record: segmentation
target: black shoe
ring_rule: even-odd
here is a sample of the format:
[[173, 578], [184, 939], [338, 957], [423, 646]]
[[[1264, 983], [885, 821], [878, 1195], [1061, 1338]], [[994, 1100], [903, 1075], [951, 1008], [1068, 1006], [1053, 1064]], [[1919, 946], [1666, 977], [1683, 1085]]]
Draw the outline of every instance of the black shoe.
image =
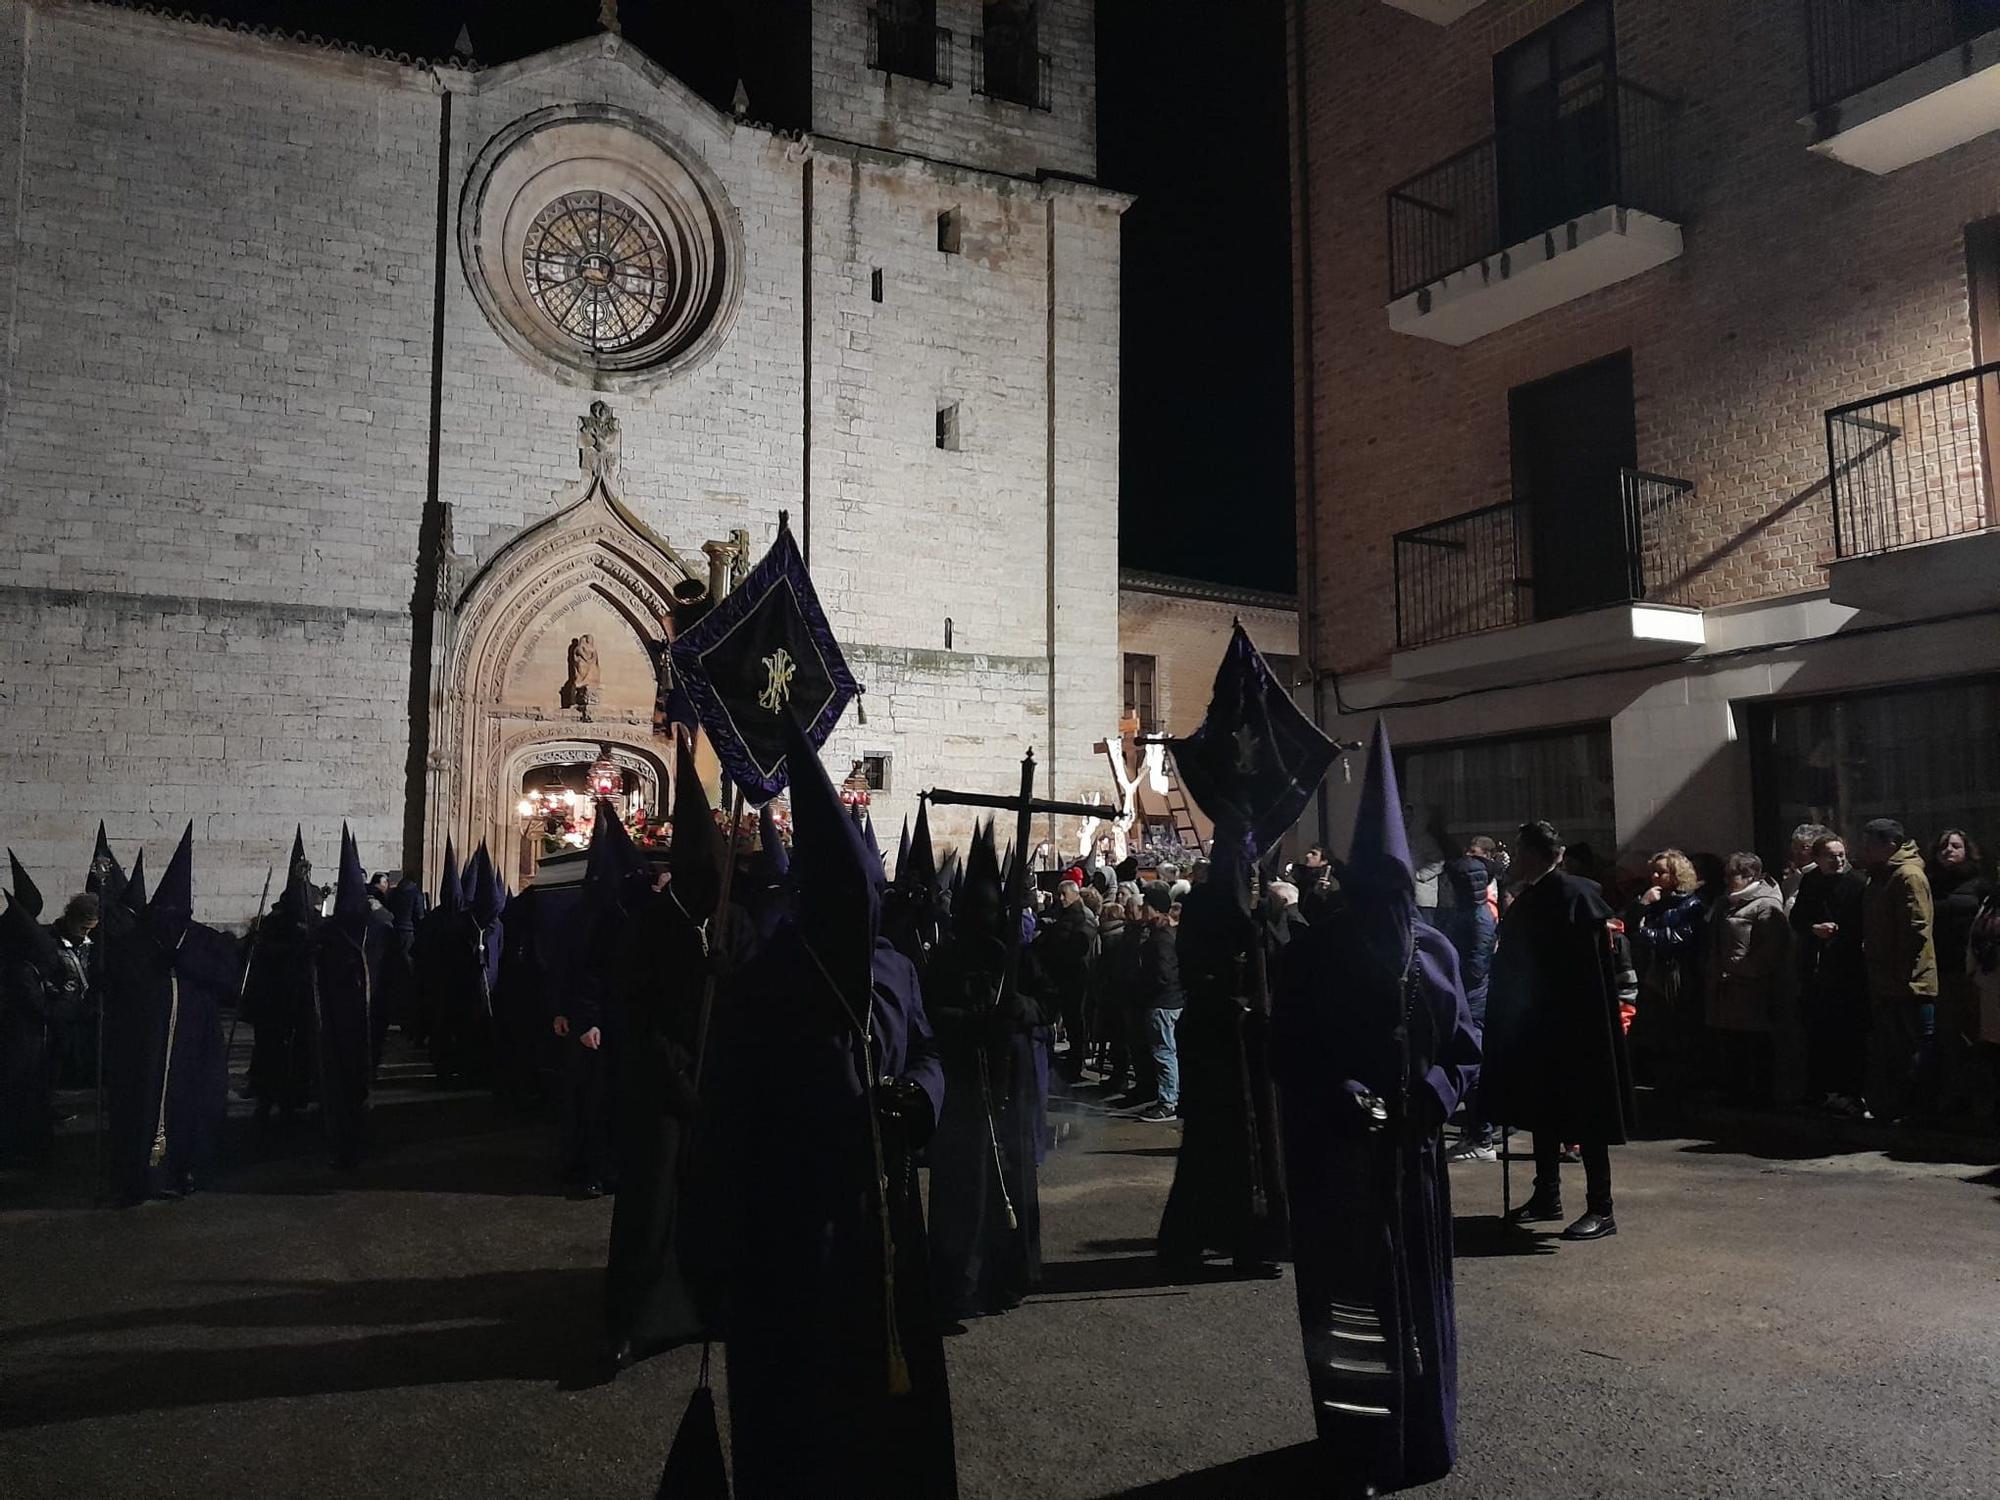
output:
[[567, 1197], [574, 1201], [588, 1201], [600, 1199], [605, 1195], [601, 1184], [593, 1181], [571, 1184], [567, 1191]]
[[1543, 1197], [1538, 1194], [1508, 1214], [1508, 1223], [1523, 1224], [1560, 1221], [1564, 1216], [1560, 1197]]
[[1589, 1211], [1565, 1229], [1560, 1236], [1563, 1240], [1581, 1241], [1598, 1239], [1617, 1234], [1616, 1220], [1611, 1214]]

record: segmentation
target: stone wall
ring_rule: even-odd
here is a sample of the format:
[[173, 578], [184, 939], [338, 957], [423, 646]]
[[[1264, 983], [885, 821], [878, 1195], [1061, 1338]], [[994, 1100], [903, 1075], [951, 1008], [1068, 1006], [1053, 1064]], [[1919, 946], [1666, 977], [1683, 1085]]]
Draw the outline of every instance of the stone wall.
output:
[[1458, 348], [1389, 332], [1384, 196], [1390, 188], [1482, 139], [1491, 131], [1492, 55], [1566, 9], [1568, 0], [1496, 0], [1445, 29], [1373, 0], [1304, 5], [1305, 150], [1310, 172], [1310, 293], [1316, 326], [1298, 351], [1302, 394], [1310, 359], [1319, 399], [1306, 430], [1318, 497], [1320, 578], [1342, 601], [1322, 621], [1321, 664], [1350, 671], [1384, 663], [1393, 637], [1393, 532], [1510, 498], [1508, 389], [1621, 349], [1633, 352], [1639, 467], [1696, 483], [1694, 603], [1714, 607], [1823, 587], [1832, 544], [1823, 411], [1831, 406], [1971, 365], [1965, 286], [1964, 226], [2000, 211], [2000, 139], [1990, 136], [1879, 178], [1807, 151], [1806, 27], [1798, 4], [1740, 5], [1724, 0], [1623, 0], [1615, 7], [1620, 75], [1680, 102], [1673, 155], [1685, 212], [1685, 254], [1663, 267]]
[[[0, 556], [0, 623], [13, 647], [0, 671], [0, 792], [24, 812], [7, 833], [33, 868], [81, 870], [100, 814], [123, 854], [198, 819], [203, 914], [240, 922], [298, 813], [326, 846], [351, 817], [371, 867], [402, 860], [413, 590], [428, 476], [436, 245], [446, 243], [437, 495], [449, 508], [458, 586], [569, 493], [577, 475], [577, 420], [594, 394], [531, 365], [502, 343], [475, 301], [457, 251], [459, 197], [475, 154], [508, 123], [550, 104], [609, 103], [638, 113], [716, 176], [740, 227], [744, 258], [735, 324], [709, 360], [650, 389], [610, 394], [622, 433], [621, 495], [684, 558], [741, 527], [760, 554], [788, 509], [869, 693], [870, 725], [845, 724], [828, 763], [859, 745], [895, 754], [894, 819], [920, 786], [1009, 787], [1030, 743], [1067, 797], [1092, 773], [1089, 745], [1116, 723], [1117, 195], [777, 135], [717, 113], [620, 40], [601, 36], [481, 74], [426, 71], [62, 0], [0, 0], [0, 77], [20, 85], [20, 126], [0, 132], [0, 232], [16, 271], [0, 278], [12, 329], [0, 370], [0, 519], [17, 545]], [[936, 448], [936, 408], [959, 402], [959, 450]], [[961, 211], [961, 253], [936, 250], [936, 213]], [[450, 92], [446, 222], [438, 223], [438, 150]], [[1061, 135], [1077, 116], [1034, 116]]]
[[937, 25], [951, 31], [951, 82], [946, 86], [868, 66], [871, 0], [824, 0], [812, 6], [812, 119], [815, 132], [857, 143], [1025, 176], [1044, 170], [1095, 177], [1095, 24], [1091, 0], [1040, 0], [1039, 49], [1050, 55], [1049, 110], [974, 93], [975, 47], [984, 27], [982, 0], [936, 0]]

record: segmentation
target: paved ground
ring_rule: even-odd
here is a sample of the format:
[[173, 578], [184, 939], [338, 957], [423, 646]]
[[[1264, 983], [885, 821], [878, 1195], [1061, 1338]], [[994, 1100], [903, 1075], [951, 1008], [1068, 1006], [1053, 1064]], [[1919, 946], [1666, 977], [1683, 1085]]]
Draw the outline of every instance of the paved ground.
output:
[[[601, 1386], [589, 1383], [597, 1275], [610, 1205], [569, 1203], [549, 1190], [547, 1126], [501, 1118], [486, 1099], [427, 1094], [413, 1085], [390, 1088], [378, 1117], [388, 1148], [356, 1177], [336, 1178], [310, 1138], [261, 1142], [239, 1121], [228, 1179], [190, 1201], [122, 1212], [90, 1208], [85, 1191], [0, 1178], [0, 1495], [15, 1496], [648, 1496], [691, 1379], [692, 1356], [666, 1355]], [[1499, 1167], [1457, 1168], [1463, 1394], [1460, 1472], [1434, 1490], [1444, 1496], [1992, 1496], [2000, 1491], [2000, 1175], [1989, 1166], [1899, 1160], [1854, 1139], [1830, 1156], [1794, 1136], [1742, 1149], [1688, 1141], [1636, 1145], [1615, 1157], [1622, 1235], [1592, 1246], [1494, 1234]], [[968, 1496], [1279, 1496], [1311, 1493], [1309, 1426], [1289, 1282], [1160, 1284], [1149, 1240], [1172, 1170], [1176, 1129], [1086, 1113], [1044, 1176], [1047, 1285], [1027, 1306], [950, 1342], [961, 1474]], [[64, 1165], [87, 1174], [86, 1143], [70, 1140]]]

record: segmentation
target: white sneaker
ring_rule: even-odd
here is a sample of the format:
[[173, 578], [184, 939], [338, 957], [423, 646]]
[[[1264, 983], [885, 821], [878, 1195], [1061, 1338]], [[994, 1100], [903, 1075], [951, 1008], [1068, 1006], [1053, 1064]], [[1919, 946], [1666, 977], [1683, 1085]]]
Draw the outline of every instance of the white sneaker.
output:
[[1497, 1150], [1492, 1144], [1476, 1142], [1465, 1142], [1448, 1152], [1447, 1162], [1496, 1162], [1498, 1158]]

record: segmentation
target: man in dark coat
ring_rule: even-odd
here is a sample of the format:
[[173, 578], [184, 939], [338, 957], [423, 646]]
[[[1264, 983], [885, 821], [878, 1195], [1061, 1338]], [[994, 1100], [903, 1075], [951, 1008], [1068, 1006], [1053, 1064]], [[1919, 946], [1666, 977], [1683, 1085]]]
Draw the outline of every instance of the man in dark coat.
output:
[[111, 956], [105, 1025], [107, 1086], [110, 1098], [110, 1150], [114, 1189], [121, 1204], [132, 1205], [153, 1197], [178, 1197], [194, 1190], [210, 1163], [225, 1111], [227, 1079], [218, 1005], [235, 993], [240, 964], [235, 942], [192, 918], [192, 826], [190, 822], [145, 911]]
[[1333, 1494], [1368, 1494], [1431, 1482], [1449, 1472], [1455, 1460], [1457, 1380], [1451, 1204], [1440, 1129], [1478, 1073], [1479, 1049], [1448, 940], [1416, 919], [1415, 884], [1386, 734], [1378, 723], [1341, 895], [1284, 952], [1274, 1005], [1272, 1055], [1280, 1083], [1299, 1315], [1316, 1423]]
[[610, 1232], [604, 1293], [605, 1345], [614, 1367], [700, 1337], [704, 1325], [680, 1264], [681, 1176], [695, 1111], [694, 1056], [726, 851], [685, 739], [677, 747], [668, 881], [662, 889], [646, 869], [636, 887], [627, 882], [629, 914], [615, 935], [605, 964], [607, 1044], [611, 1049], [612, 1106], [619, 1185]]
[[11, 884], [5, 911], [0, 911], [0, 1160], [39, 1161], [53, 1143], [53, 1041], [67, 1016], [58, 1012], [64, 985], [63, 964], [53, 936], [37, 922], [44, 901], [34, 881], [10, 850]]
[[259, 1125], [268, 1124], [275, 1107], [287, 1124], [312, 1100], [317, 1027], [312, 1008], [312, 972], [322, 920], [299, 827], [289, 856], [287, 884], [259, 927], [244, 990], [247, 1016], [256, 1031], [248, 1076]]
[[878, 937], [879, 891], [863, 848], [816, 755], [796, 726], [788, 726], [797, 912], [735, 978], [716, 1018], [712, 1060], [702, 1078], [703, 1119], [695, 1149], [688, 1226], [699, 1242], [683, 1256], [708, 1292], [726, 1303], [726, 1355], [735, 1494], [742, 1500], [826, 1494], [946, 1500], [957, 1492], [946, 1365], [927, 1287], [923, 1211], [913, 1160], [946, 1098], [943, 1079], [911, 963]]
[[340, 866], [332, 915], [321, 926], [316, 943], [313, 999], [316, 1012], [320, 1098], [334, 1166], [345, 1170], [357, 1166], [366, 1148], [368, 1102], [386, 1018], [383, 976], [394, 933], [393, 917], [368, 900], [366, 878], [352, 835], [343, 825]]
[[925, 974], [925, 1008], [936, 1030], [946, 1099], [930, 1149], [932, 1291], [940, 1316], [949, 1322], [997, 1313], [1016, 1307], [1041, 1280], [1037, 1148], [1044, 1117], [1036, 1072], [1035, 1035], [1043, 1016], [1016, 969], [1010, 976], [1008, 946], [1023, 941], [1011, 921], [989, 823], [974, 838], [951, 922], [951, 937], [934, 953]]
[[1275, 1276], [1287, 1242], [1286, 1198], [1278, 1130], [1278, 1102], [1269, 1065], [1267, 974], [1273, 931], [1290, 936], [1292, 929], [1252, 916], [1249, 862], [1242, 857], [1243, 831], [1224, 824], [1217, 829], [1209, 875], [1185, 897], [1176, 945], [1185, 1004], [1177, 1030], [1183, 1132], [1174, 1181], [1161, 1221], [1157, 1253], [1172, 1269], [1192, 1271], [1208, 1251], [1228, 1255], [1243, 1274]]
[[1558, 832], [1545, 821], [1522, 826], [1512, 872], [1525, 883], [1503, 918], [1490, 981], [1480, 1098], [1486, 1118], [1533, 1130], [1536, 1166], [1535, 1193], [1512, 1214], [1517, 1223], [1555, 1222], [1563, 1218], [1559, 1166], [1564, 1143], [1580, 1143], [1586, 1178], [1586, 1212], [1562, 1233], [1566, 1240], [1596, 1239], [1616, 1232], [1608, 1147], [1626, 1142], [1634, 1112], [1631, 1070], [1621, 1006], [1636, 1003], [1637, 982], [1621, 927], [1594, 883], [1563, 870], [1564, 847]]

